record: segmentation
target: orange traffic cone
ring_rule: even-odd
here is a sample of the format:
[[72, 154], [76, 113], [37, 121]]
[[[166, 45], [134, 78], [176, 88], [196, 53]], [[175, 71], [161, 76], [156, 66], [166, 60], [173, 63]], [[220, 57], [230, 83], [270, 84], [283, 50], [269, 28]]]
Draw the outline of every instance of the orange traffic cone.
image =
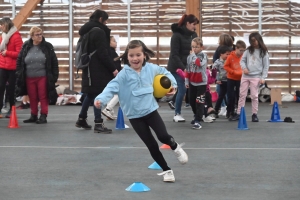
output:
[[12, 106], [11, 114], [9, 123], [8, 128], [19, 128], [18, 123], [17, 115], [16, 114], [16, 110], [15, 106]]
[[170, 146], [166, 144], [164, 144], [159, 148], [164, 149], [170, 149]]

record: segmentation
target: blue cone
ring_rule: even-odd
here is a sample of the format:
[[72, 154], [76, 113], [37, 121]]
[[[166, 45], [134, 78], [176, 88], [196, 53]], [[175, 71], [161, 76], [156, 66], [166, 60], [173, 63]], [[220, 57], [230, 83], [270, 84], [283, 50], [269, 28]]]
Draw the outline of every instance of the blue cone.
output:
[[156, 163], [158, 162], [155, 162], [151, 164], [148, 168], [150, 169], [157, 170], [161, 170], [162, 168]]
[[239, 117], [238, 128], [236, 129], [241, 130], [248, 130], [249, 128], [248, 129], [246, 118], [245, 111], [244, 107], [241, 107], [240, 118]]
[[281, 120], [280, 115], [279, 109], [278, 107], [278, 103], [275, 101], [273, 105], [272, 113], [270, 121], [269, 119], [268, 122], [283, 122], [283, 120]]
[[120, 130], [125, 129], [125, 126], [123, 113], [121, 107], [119, 107], [117, 119], [116, 124], [116, 128], [114, 128]]
[[150, 191], [150, 187], [149, 189], [147, 186], [140, 182], [135, 182], [132, 184], [127, 188], [124, 190], [131, 192], [145, 192]]

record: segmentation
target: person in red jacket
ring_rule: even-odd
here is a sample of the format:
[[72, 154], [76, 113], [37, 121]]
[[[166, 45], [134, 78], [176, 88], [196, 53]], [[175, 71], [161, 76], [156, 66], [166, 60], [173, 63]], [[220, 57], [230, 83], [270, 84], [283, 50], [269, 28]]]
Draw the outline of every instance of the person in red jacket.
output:
[[7, 118], [10, 118], [11, 109], [15, 104], [14, 92], [15, 88], [15, 83], [16, 61], [19, 53], [22, 47], [23, 42], [20, 33], [14, 25], [10, 18], [2, 18], [0, 21], [0, 28], [2, 32], [2, 37], [0, 37], [0, 118], [2, 117], [1, 112], [3, 105], [3, 100], [5, 89], [6, 83], [10, 84], [9, 85], [6, 91], [6, 94], [9, 98], [10, 108], [6, 115]]

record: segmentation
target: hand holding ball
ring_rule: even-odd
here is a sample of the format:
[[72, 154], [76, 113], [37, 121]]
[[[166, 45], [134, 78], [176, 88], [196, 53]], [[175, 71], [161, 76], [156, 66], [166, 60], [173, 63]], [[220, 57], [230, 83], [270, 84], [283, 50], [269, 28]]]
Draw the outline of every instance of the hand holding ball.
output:
[[155, 98], [161, 98], [165, 96], [170, 91], [171, 87], [171, 82], [169, 78], [167, 76], [163, 75], [156, 75], [154, 78], [153, 87], [154, 91], [153, 93]]

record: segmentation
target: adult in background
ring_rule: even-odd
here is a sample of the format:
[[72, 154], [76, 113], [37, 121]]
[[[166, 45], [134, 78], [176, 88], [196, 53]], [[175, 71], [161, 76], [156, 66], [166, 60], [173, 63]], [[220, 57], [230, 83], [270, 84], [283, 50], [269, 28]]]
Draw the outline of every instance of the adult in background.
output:
[[197, 37], [196, 31], [196, 26], [200, 21], [192, 14], [188, 15], [184, 14], [181, 18], [178, 23], [171, 24], [171, 29], [173, 33], [171, 40], [170, 47], [171, 49], [169, 58], [167, 68], [172, 74], [175, 78], [177, 82], [178, 87], [177, 94], [175, 102], [175, 115], [172, 121], [179, 122], [184, 122], [185, 120], [181, 115], [181, 109], [183, 98], [186, 92], [185, 84], [185, 80], [181, 76], [176, 73], [176, 70], [181, 69], [183, 72], [186, 68], [187, 62], [187, 58], [190, 53], [191, 49], [191, 42], [193, 38]]
[[[59, 73], [58, 62], [57, 57], [55, 53], [53, 45], [45, 40], [43, 36], [42, 29], [38, 27], [34, 26], [30, 29], [30, 39], [24, 43], [17, 60], [16, 83], [16, 96], [28, 95], [30, 100], [30, 104], [31, 114], [30, 118], [23, 121], [25, 123], [32, 123], [43, 124], [47, 123], [48, 107], [50, 101], [56, 101], [58, 96], [55, 87], [55, 83], [57, 82]], [[40, 116], [38, 119], [38, 105], [40, 101]]]
[[[10, 108], [6, 114], [6, 118], [10, 118], [11, 113], [11, 109], [15, 104], [14, 92], [15, 88], [15, 83], [16, 61], [19, 53], [22, 47], [23, 42], [20, 33], [14, 25], [10, 18], [2, 18], [0, 21], [0, 28], [2, 32], [2, 37], [0, 37], [0, 118], [2, 118], [1, 110], [3, 106], [3, 101], [5, 89], [6, 89], [6, 94], [9, 98]], [[8, 88], [5, 87], [8, 82]]]
[[[92, 52], [95, 50], [97, 50], [95, 54], [91, 57], [91, 60], [88, 67], [82, 70], [82, 81], [81, 85], [82, 87], [81, 91], [86, 94], [82, 106], [78, 119], [75, 126], [79, 128], [83, 128], [88, 130], [92, 128], [87, 122], [87, 114], [90, 104], [93, 103], [96, 96], [101, 93], [106, 86], [118, 73], [118, 71], [115, 66], [112, 58], [110, 54], [110, 29], [106, 26], [109, 15], [104, 11], [97, 9], [90, 17], [89, 22], [85, 23], [79, 30], [79, 34], [81, 37], [90, 31], [88, 40], [89, 40], [88, 52]], [[94, 123], [95, 121], [94, 132], [97, 133], [112, 133], [112, 130], [105, 127], [101, 114], [101, 109], [97, 109], [94, 105]], [[97, 27], [96, 30], [92, 28]]]

